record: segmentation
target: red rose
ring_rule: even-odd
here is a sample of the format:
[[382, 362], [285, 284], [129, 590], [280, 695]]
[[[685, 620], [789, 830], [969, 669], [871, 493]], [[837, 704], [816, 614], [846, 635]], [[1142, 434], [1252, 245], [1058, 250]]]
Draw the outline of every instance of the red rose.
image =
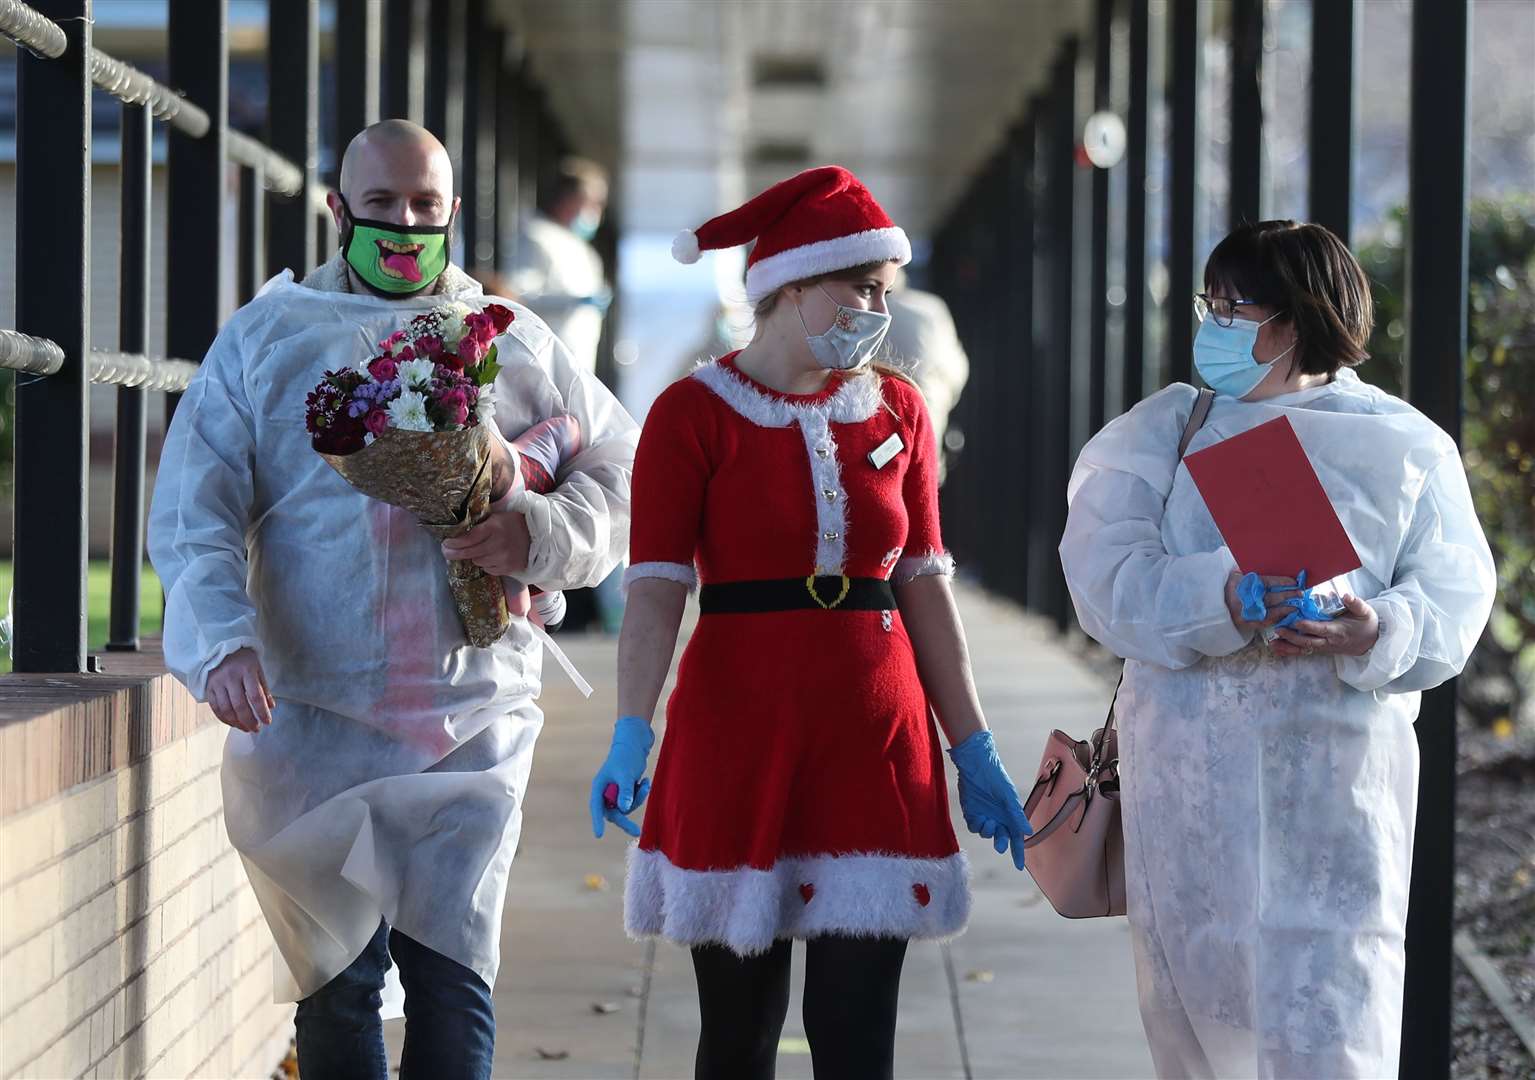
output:
[[393, 358], [399, 362], [411, 360], [416, 358], [416, 352], [412, 346], [406, 344]]
[[[466, 362], [462, 355], [446, 351], [442, 351], [432, 358], [434, 362], [439, 368], [446, 368], [456, 373], [462, 371]], [[463, 343], [459, 347], [462, 351]]]
[[439, 399], [439, 403], [446, 413], [452, 423], [462, 426], [468, 418], [468, 406], [466, 393], [463, 389], [455, 388], [444, 393]]
[[496, 333], [502, 333], [514, 320], [514, 313], [508, 308], [502, 305], [491, 303], [484, 309], [484, 313], [490, 316]]
[[465, 365], [474, 365], [479, 363], [484, 357], [488, 349], [486, 342], [479, 338], [466, 335], [457, 347], [458, 354], [462, 359]]
[[423, 353], [435, 361], [444, 350], [444, 343], [442, 337], [436, 334], [428, 334], [417, 338], [415, 342], [415, 348], [418, 356]]
[[373, 360], [369, 366], [369, 372], [376, 381], [383, 382], [396, 378], [398, 365], [395, 360], [387, 357], [381, 357]]
[[363, 421], [364, 427], [376, 437], [382, 435], [389, 427], [389, 418], [387, 412], [381, 408], [374, 408], [367, 413]]

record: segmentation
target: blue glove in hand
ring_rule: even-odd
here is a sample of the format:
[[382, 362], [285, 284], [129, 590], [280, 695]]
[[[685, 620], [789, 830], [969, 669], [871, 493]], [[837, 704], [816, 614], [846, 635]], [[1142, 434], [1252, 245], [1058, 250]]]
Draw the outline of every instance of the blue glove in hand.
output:
[[[650, 781], [643, 778], [655, 736], [649, 724], [641, 718], [628, 716], [618, 719], [608, 755], [592, 781], [590, 807], [594, 835], [600, 839], [604, 834], [606, 820], [612, 822], [634, 838], [640, 835], [640, 827], [627, 816], [643, 804], [650, 790]], [[611, 804], [605, 799], [605, 790], [616, 786], [616, 798]]]
[[981, 729], [948, 751], [959, 772], [958, 789], [962, 813], [967, 826], [973, 832], [992, 840], [997, 853], [1005, 853], [1011, 843], [1013, 862], [1019, 871], [1025, 867], [1024, 839], [1033, 833], [1018, 793], [997, 754], [992, 733]]

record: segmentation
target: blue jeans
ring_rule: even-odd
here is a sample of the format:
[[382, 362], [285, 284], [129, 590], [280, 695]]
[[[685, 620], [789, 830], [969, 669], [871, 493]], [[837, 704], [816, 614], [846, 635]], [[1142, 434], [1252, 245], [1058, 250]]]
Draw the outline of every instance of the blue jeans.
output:
[[452, 1080], [490, 1080], [495, 1030], [490, 990], [472, 970], [416, 942], [384, 923], [355, 962], [314, 994], [298, 1003], [296, 1017], [298, 1065], [305, 1080], [390, 1080], [380, 1015], [381, 993], [392, 958], [398, 963], [405, 999], [406, 1036], [400, 1064], [401, 1080], [442, 1077]]

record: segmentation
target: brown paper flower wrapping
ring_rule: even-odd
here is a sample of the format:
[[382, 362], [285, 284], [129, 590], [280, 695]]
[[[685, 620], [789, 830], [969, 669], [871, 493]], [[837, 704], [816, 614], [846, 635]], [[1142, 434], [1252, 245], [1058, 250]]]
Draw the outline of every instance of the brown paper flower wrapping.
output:
[[[363, 449], [349, 455], [320, 454], [322, 458], [356, 489], [368, 496], [412, 512], [433, 535], [444, 539], [462, 534], [489, 516], [491, 478], [489, 433], [482, 425], [455, 432], [418, 432], [389, 429]], [[448, 580], [466, 636], [472, 645], [486, 648], [501, 638], [510, 624], [502, 583], [468, 560], [447, 561]]]

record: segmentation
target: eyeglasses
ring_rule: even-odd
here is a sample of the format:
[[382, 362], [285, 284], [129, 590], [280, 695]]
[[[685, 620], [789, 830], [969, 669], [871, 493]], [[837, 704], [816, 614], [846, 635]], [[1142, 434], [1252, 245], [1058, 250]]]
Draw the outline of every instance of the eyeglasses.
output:
[[1218, 326], [1230, 327], [1238, 313], [1238, 307], [1260, 304], [1260, 301], [1222, 297], [1212, 297], [1205, 293], [1195, 293], [1194, 298], [1194, 306], [1197, 318], [1202, 323], [1208, 314]]

